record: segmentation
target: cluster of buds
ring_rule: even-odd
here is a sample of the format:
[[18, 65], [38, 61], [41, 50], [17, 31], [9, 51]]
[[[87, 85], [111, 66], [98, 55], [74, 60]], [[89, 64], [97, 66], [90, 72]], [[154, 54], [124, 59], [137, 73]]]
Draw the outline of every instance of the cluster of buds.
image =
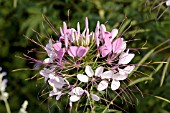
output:
[[[6, 74], [6, 72], [1, 72], [3, 73], [0, 72], [0, 96], [0, 100], [7, 100], [8, 98], [8, 94], [9, 93], [5, 92], [5, 90], [7, 86], [7, 79], [3, 79], [3, 78]], [[0, 71], [2, 70], [2, 69], [0, 66]]]
[[46, 82], [53, 88], [51, 92], [50, 90], [49, 96], [55, 96], [58, 101], [62, 95], [68, 95], [70, 104], [72, 107], [72, 103], [81, 99], [79, 98], [85, 97], [90, 100], [100, 101], [102, 94], [101, 92], [105, 91], [109, 88], [114, 91], [121, 87], [120, 81], [125, 80], [135, 67], [133, 64], [129, 64], [132, 59], [134, 58], [135, 54], [131, 53], [127, 47], [127, 43], [123, 38], [118, 36], [118, 29], [114, 29], [110, 32], [106, 30], [105, 24], [102, 24], [98, 21], [94, 32], [89, 32], [88, 20], [86, 16], [85, 23], [85, 29], [81, 34], [80, 29], [80, 25], [81, 24], [77, 23], [77, 29], [71, 28], [67, 28], [66, 22], [63, 22], [63, 28], [60, 27], [60, 36], [55, 42], [53, 39], [49, 39], [49, 42], [44, 48], [48, 56], [43, 62], [44, 69], [40, 70], [40, 74], [44, 77]]

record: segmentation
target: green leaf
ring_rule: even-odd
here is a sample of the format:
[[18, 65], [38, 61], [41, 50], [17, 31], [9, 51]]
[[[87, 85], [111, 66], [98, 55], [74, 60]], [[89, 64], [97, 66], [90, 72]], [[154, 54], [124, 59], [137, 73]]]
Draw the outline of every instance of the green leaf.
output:
[[131, 82], [130, 82], [128, 86], [131, 86], [136, 84], [140, 82], [151, 80], [153, 80], [153, 78], [151, 77], [144, 77], [137, 79]]
[[170, 61], [170, 57], [169, 57], [165, 66], [163, 70], [162, 77], [161, 76], [160, 86], [162, 86], [165, 78], [166, 73], [168, 69], [168, 66]]
[[138, 69], [141, 64], [142, 64], [151, 56], [155, 49], [153, 49], [149, 51], [140, 61], [137, 65], [137, 66], [134, 70], [129, 76], [130, 77], [133, 73], [134, 72]]
[[166, 102], [170, 103], [170, 100], [164, 98], [159, 96], [153, 96], [155, 97]]

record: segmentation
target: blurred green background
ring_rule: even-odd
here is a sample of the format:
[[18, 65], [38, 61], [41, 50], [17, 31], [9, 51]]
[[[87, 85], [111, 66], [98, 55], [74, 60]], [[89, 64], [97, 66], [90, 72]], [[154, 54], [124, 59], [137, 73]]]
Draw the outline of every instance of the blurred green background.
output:
[[[94, 30], [97, 21], [99, 21], [106, 24], [108, 31], [114, 28], [119, 28], [122, 23], [127, 24], [126, 28], [131, 25], [130, 29], [124, 34], [124, 38], [128, 40], [133, 40], [138, 39], [138, 40], [130, 42], [129, 47], [136, 48], [140, 48], [145, 44], [146, 49], [135, 53], [136, 57], [133, 61], [133, 63], [138, 63], [151, 50], [162, 43], [170, 39], [170, 6], [168, 9], [163, 0], [96, 0], [0, 0], [0, 65], [8, 74], [6, 77], [8, 80], [7, 92], [9, 93], [9, 100], [8, 98], [12, 113], [17, 113], [25, 99], [28, 100], [29, 104], [27, 109], [29, 113], [48, 113], [65, 112], [64, 109], [70, 106], [62, 106], [62, 102], [56, 103], [55, 99], [48, 98], [48, 94], [44, 95], [43, 91], [48, 89], [47, 85], [44, 83], [43, 78], [39, 80], [40, 76], [38, 76], [33, 79], [28, 79], [35, 75], [38, 71], [27, 70], [13, 71], [12, 70], [24, 68], [33, 68], [34, 64], [28, 63], [30, 62], [16, 57], [19, 56], [23, 56], [23, 52], [26, 55], [31, 48], [40, 48], [25, 37], [26, 36], [30, 38], [36, 40], [36, 33], [31, 30], [33, 29], [43, 35], [40, 39], [45, 45], [47, 33], [55, 39], [57, 38], [52, 30], [42, 16], [43, 15], [47, 16], [48, 18], [57, 30], [62, 26], [62, 21], [69, 23], [71, 27], [75, 27], [77, 22], [80, 22], [83, 31], [85, 17], [88, 16], [89, 20], [90, 31]], [[155, 96], [159, 96], [170, 100], [170, 66], [164, 63], [159, 62], [167, 62], [170, 57], [170, 42], [167, 42], [153, 52], [144, 63], [151, 68], [142, 66], [137, 70], [146, 74], [136, 73], [129, 78], [132, 79], [137, 79], [134, 77], [153, 76], [153, 81], [144, 82], [137, 84], [144, 96], [143, 98], [139, 91], [134, 91], [134, 93], [138, 99], [134, 101], [134, 105], [119, 104], [122, 108], [131, 113], [170, 113], [170, 103], [154, 97]], [[37, 53], [29, 53], [29, 56], [40, 59], [42, 59], [46, 56], [41, 56]], [[3, 101], [0, 101], [0, 113], [6, 113], [6, 110]], [[159, 17], [164, 11], [164, 13], [159, 19]], [[68, 19], [68, 10], [69, 12], [69, 22]], [[151, 61], [153, 63], [146, 64]], [[165, 81], [160, 85], [161, 81]], [[133, 85], [131, 88], [134, 89]]]

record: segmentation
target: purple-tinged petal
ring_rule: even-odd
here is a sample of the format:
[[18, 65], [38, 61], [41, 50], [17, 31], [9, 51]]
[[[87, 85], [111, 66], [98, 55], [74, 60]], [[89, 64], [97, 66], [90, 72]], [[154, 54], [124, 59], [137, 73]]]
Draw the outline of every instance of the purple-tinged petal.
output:
[[57, 51], [59, 51], [61, 49], [62, 43], [60, 42], [56, 42], [58, 43], [53, 44], [54, 49]]
[[121, 38], [117, 38], [113, 43], [112, 47], [113, 45], [113, 53], [116, 53], [121, 49], [122, 45], [123, 42]]
[[106, 38], [110, 39], [112, 37], [110, 32], [106, 32], [108, 31], [104, 32], [104, 36], [105, 34], [104, 38]]
[[111, 52], [112, 50], [112, 45], [110, 40], [109, 37], [105, 37], [104, 39], [105, 43], [105, 45], [108, 51]]
[[86, 53], [87, 53], [89, 48], [87, 47], [80, 46], [77, 51], [77, 56], [80, 57], [84, 57]]
[[110, 53], [110, 52], [105, 46], [101, 46], [99, 49], [102, 55], [102, 57], [104, 57]]
[[68, 53], [71, 57], [75, 58], [73, 57], [76, 57], [78, 48], [77, 46], [70, 46], [69, 51], [68, 49]]
[[57, 53], [57, 57], [59, 60], [63, 60], [62, 59], [65, 53], [65, 48], [61, 48]]
[[100, 100], [100, 96], [99, 98], [96, 94], [91, 94], [91, 98], [96, 101], [99, 101]]
[[100, 22], [98, 20], [95, 30], [95, 34], [94, 32], [96, 44], [98, 47], [100, 43], [99, 38], [99, 30]]

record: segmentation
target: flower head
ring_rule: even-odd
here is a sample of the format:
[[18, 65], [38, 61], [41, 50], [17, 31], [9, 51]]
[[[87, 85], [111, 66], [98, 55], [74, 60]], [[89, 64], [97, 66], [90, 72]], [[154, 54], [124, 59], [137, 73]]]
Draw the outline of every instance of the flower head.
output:
[[45, 79], [45, 81], [50, 85], [52, 90], [49, 92], [49, 96], [55, 96], [58, 102], [63, 95], [68, 95], [71, 107], [73, 102], [81, 101], [81, 98], [84, 97], [89, 100], [100, 101], [102, 98], [102, 92], [109, 90], [113, 91], [117, 91], [120, 87], [124, 87], [123, 86], [120, 81], [126, 80], [129, 74], [134, 70], [135, 66], [129, 64], [135, 55], [132, 51], [127, 48], [127, 42], [123, 38], [118, 36], [119, 30], [115, 28], [110, 31], [106, 31], [106, 26], [98, 21], [94, 32], [89, 32], [89, 24], [87, 16], [85, 19], [85, 28], [83, 32], [80, 31], [80, 24], [78, 21], [76, 29], [72, 28], [68, 28], [66, 22], [63, 22], [63, 27], [60, 27], [60, 35], [57, 39], [59, 40], [49, 39], [49, 40], [45, 47], [45, 51], [48, 57], [45, 59], [43, 61], [44, 68], [39, 72]]

